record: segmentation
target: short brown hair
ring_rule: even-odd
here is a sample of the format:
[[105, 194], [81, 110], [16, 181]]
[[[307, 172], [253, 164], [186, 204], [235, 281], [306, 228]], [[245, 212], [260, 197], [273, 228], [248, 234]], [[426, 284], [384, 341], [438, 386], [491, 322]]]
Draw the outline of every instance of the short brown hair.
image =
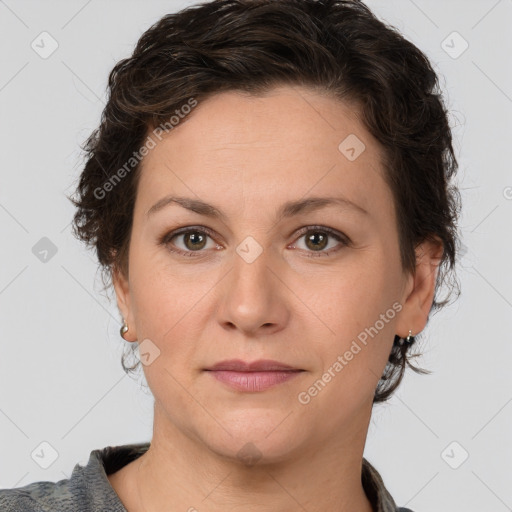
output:
[[[105, 283], [111, 281], [113, 269], [120, 269], [128, 276], [128, 251], [140, 165], [136, 164], [115, 184], [112, 179], [143, 144], [149, 129], [167, 122], [171, 116], [192, 98], [200, 102], [219, 92], [236, 90], [258, 95], [277, 85], [302, 85], [311, 87], [358, 107], [364, 126], [383, 146], [385, 177], [393, 194], [397, 215], [401, 260], [404, 271], [415, 272], [415, 247], [424, 240], [437, 238], [443, 242], [444, 251], [438, 274], [432, 311], [448, 304], [448, 298], [440, 302], [438, 295], [441, 285], [450, 281], [450, 292], [459, 286], [454, 274], [457, 239], [456, 223], [460, 207], [459, 191], [450, 181], [457, 169], [450, 128], [437, 77], [427, 57], [393, 27], [377, 19], [364, 3], [357, 0], [214, 0], [189, 7], [177, 13], [165, 15], [141, 36], [131, 57], [120, 60], [109, 74], [109, 97], [98, 126], [83, 145], [87, 158], [76, 192], [73, 228], [75, 235], [87, 244], [95, 247]], [[374, 403], [388, 399], [402, 379], [406, 364], [419, 373], [428, 373], [411, 364], [410, 346], [396, 336], [388, 363], [375, 392]], [[112, 180], [107, 194], [102, 194], [107, 180]]]

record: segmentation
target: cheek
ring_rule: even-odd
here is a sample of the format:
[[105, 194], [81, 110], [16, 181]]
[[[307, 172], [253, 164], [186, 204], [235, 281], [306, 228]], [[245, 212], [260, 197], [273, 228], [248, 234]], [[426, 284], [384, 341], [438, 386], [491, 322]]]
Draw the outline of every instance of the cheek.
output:
[[352, 253], [339, 267], [323, 274], [319, 274], [313, 278], [302, 281], [303, 287], [302, 291], [313, 311], [318, 311], [320, 316], [325, 319], [325, 323], [334, 331], [341, 333], [354, 330], [362, 330], [372, 324], [379, 319], [379, 315], [387, 310], [399, 296], [397, 282], [397, 270], [386, 256], [384, 248], [376, 246]]
[[390, 266], [383, 252], [374, 251], [373, 254], [368, 253], [356, 263], [347, 266], [336, 275], [324, 279], [323, 286], [324, 293], [317, 292], [311, 297], [315, 305], [312, 309], [319, 312], [320, 318], [329, 329], [322, 343], [322, 361], [324, 370], [335, 374], [349, 393], [355, 392], [362, 387], [368, 390], [378, 381], [388, 358], [394, 336], [394, 325], [401, 306], [398, 301], [397, 270]]
[[130, 289], [134, 312], [137, 318], [137, 326], [143, 327], [145, 333], [155, 335], [161, 331], [164, 327], [171, 328], [191, 305], [197, 283], [190, 282], [185, 272], [179, 272], [169, 264], [170, 258], [164, 249], [154, 242], [141, 236], [132, 241], [130, 256]]
[[145, 256], [134, 251], [133, 265], [130, 269], [130, 289], [139, 342], [145, 339], [151, 340], [157, 347], [162, 357], [154, 367], [164, 364], [174, 372], [183, 373], [188, 361], [194, 361], [194, 352], [199, 349], [197, 342], [203, 337], [204, 323], [207, 317], [208, 293], [218, 280], [218, 276], [194, 270], [193, 265], [186, 268], [170, 265], [162, 250], [153, 255], [149, 254]]

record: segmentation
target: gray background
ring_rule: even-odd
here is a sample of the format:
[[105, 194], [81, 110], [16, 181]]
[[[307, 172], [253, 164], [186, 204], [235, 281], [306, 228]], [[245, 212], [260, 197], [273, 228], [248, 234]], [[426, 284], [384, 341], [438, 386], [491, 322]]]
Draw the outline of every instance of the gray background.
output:
[[[0, 488], [20, 487], [34, 481], [67, 479], [77, 461], [85, 465], [91, 450], [105, 446], [150, 440], [152, 424], [152, 396], [139, 387], [143, 381], [125, 375], [120, 365], [123, 343], [118, 333], [120, 324], [115, 302], [100, 293], [101, 283], [94, 258], [71, 234], [70, 223], [74, 210], [64, 195], [73, 193], [82, 163], [79, 146], [97, 125], [105, 100], [107, 74], [118, 60], [129, 55], [142, 32], [163, 15], [193, 3], [182, 1], [0, 1], [0, 177]], [[428, 337], [420, 364], [434, 372], [427, 377], [409, 373], [391, 402], [375, 407], [364, 455], [377, 467], [398, 504], [420, 511], [512, 511], [512, 374], [509, 368], [512, 358], [512, 277], [511, 273], [512, 161], [512, 0], [371, 0], [367, 5], [427, 53], [439, 74], [451, 114], [464, 208], [460, 226], [464, 245], [458, 271], [463, 295], [445, 311], [432, 317], [426, 329]], [[45, 60], [30, 45], [46, 30], [60, 46]], [[47, 237], [57, 250], [41, 262], [41, 238]], [[34, 452], [50, 457], [53, 450], [42, 442], [49, 443], [59, 456], [46, 470]], [[470, 47], [459, 55], [466, 40]]]

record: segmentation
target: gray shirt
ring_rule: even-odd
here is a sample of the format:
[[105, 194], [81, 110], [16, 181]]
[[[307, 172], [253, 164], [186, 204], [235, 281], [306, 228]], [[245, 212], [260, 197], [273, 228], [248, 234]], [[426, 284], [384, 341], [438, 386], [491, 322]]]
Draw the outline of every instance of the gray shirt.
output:
[[[92, 451], [86, 466], [76, 464], [69, 479], [63, 479], [57, 482], [42, 481], [33, 483], [14, 489], [0, 489], [0, 512], [127, 512], [118, 496], [106, 476], [115, 472], [147, 451], [150, 443], [141, 443], [118, 446], [110, 446]], [[363, 488], [375, 512], [413, 512], [405, 508], [398, 508], [387, 490], [379, 473], [367, 460], [363, 458], [362, 477]]]

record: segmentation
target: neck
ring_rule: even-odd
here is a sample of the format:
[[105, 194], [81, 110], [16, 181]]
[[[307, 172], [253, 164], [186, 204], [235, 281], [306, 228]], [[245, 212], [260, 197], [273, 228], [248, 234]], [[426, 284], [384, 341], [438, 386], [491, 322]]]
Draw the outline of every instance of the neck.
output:
[[149, 450], [136, 460], [136, 475], [131, 489], [136, 489], [137, 510], [148, 512], [168, 509], [171, 503], [174, 510], [221, 512], [228, 510], [243, 510], [247, 512], [314, 510], [345, 512], [372, 512], [372, 508], [361, 484], [362, 457], [370, 415], [366, 418], [365, 429], [359, 429], [332, 442], [322, 442], [315, 446], [301, 447], [298, 454], [280, 461], [261, 459], [248, 464], [212, 451], [198, 440], [187, 436], [168, 421], [155, 403], [154, 435]]

